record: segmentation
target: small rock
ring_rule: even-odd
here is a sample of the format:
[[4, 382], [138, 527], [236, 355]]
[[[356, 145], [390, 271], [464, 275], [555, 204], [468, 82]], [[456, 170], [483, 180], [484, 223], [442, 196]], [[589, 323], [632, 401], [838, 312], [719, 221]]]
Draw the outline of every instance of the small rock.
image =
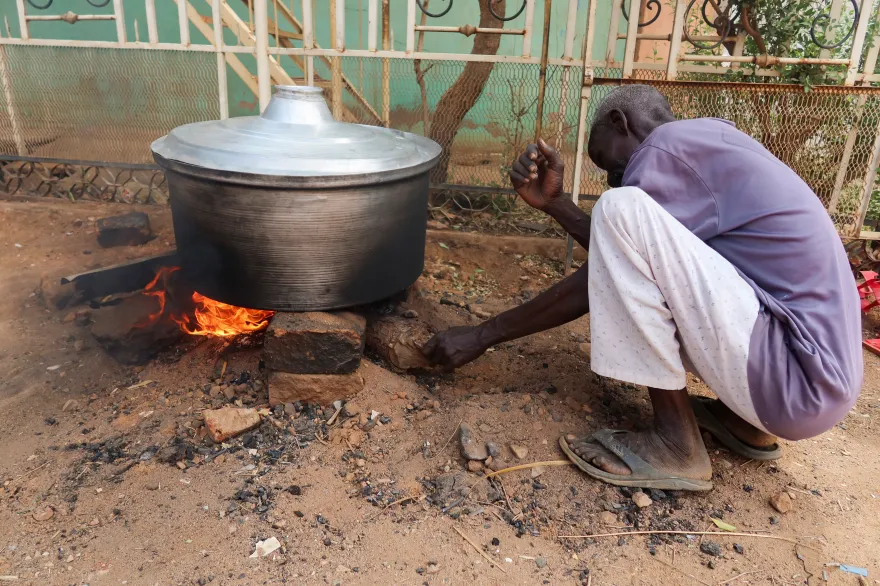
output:
[[265, 557], [281, 548], [281, 545], [277, 538], [273, 536], [265, 540], [256, 542], [255, 551], [250, 556], [250, 558], [254, 558]]
[[332, 545], [332, 541], [331, 538], [327, 537], [325, 539], [324, 537], [323, 543], [325, 546], [329, 546]]
[[732, 469], [734, 467], [732, 463], [726, 460], [722, 459], [716, 462], [719, 467], [723, 470], [728, 471]]
[[586, 342], [585, 342], [578, 345], [579, 350], [585, 355], [589, 357], [590, 355], [591, 357], [591, 344]]
[[769, 520], [771, 525], [778, 525], [779, 523], [779, 518], [776, 516], [771, 516]]
[[543, 474], [545, 471], [546, 473], [546, 467], [542, 466], [536, 466], [531, 469], [531, 478], [536, 478]]
[[83, 340], [76, 340], [74, 343], [74, 350], [77, 352], [81, 352], [85, 348], [85, 344]]
[[517, 444], [510, 444], [510, 450], [518, 460], [522, 460], [526, 458], [528, 454], [528, 448]]
[[717, 557], [722, 557], [722, 551], [720, 546], [718, 543], [710, 541], [705, 541], [700, 544], [700, 551], [705, 554]]
[[536, 566], [539, 568], [543, 568], [547, 566], [547, 561], [545, 558], [541, 557], [537, 557], [535, 560]]
[[788, 493], [783, 491], [776, 494], [769, 499], [769, 503], [774, 509], [783, 514], [785, 514], [791, 511], [793, 507], [793, 503]]
[[486, 447], [490, 457], [494, 458], [500, 456], [500, 449], [496, 443], [492, 442], [486, 442]]
[[426, 573], [429, 574], [434, 574], [438, 573], [440, 569], [438, 564], [433, 562], [429, 562], [427, 565], [426, 569]]
[[37, 508], [33, 511], [32, 516], [34, 520], [42, 522], [50, 520], [54, 515], [54, 511], [51, 506], [46, 505]]
[[66, 401], [62, 408], [62, 412], [69, 412], [76, 411], [79, 407], [79, 403], [74, 399], [70, 399]]
[[615, 525], [617, 522], [617, 516], [613, 513], [608, 511], [604, 511], [599, 515], [600, 522], [604, 525]]
[[205, 424], [213, 441], [221, 442], [257, 427], [261, 421], [261, 417], [256, 409], [244, 408], [224, 407], [224, 408], [204, 411]]
[[460, 426], [460, 434], [461, 454], [468, 460], [475, 460], [484, 461], [490, 456], [485, 445], [476, 441], [473, 436], [473, 431], [469, 425], [462, 423]]
[[742, 555], [744, 554], [744, 546], [736, 542], [733, 546], [734, 551], [739, 554]]
[[148, 482], [145, 486], [146, 490], [154, 491], [159, 490], [160, 486], [158, 482], [154, 481], [150, 482]]
[[418, 312], [412, 309], [410, 309], [405, 311], [401, 314], [404, 318], [411, 319], [418, 319], [419, 315]]
[[480, 431], [484, 433], [494, 433], [494, 431], [492, 427], [487, 424], [484, 423], [479, 426]]
[[716, 564], [715, 560], [709, 560], [708, 564], [707, 562], [707, 567], [714, 570], [716, 568]]
[[344, 405], [343, 414], [347, 417], [355, 417], [361, 414], [363, 410], [362, 410], [361, 406], [354, 402], [350, 401]]
[[508, 464], [504, 461], [498, 458], [492, 458], [491, 460], [487, 459], [487, 466], [490, 470], [495, 471], [503, 470], [508, 467]]
[[633, 502], [640, 508], [645, 508], [650, 506], [653, 502], [649, 496], [643, 492], [635, 492], [632, 497]]
[[481, 461], [475, 460], [469, 460], [467, 463], [467, 468], [469, 472], [478, 473], [482, 471], [484, 467]]

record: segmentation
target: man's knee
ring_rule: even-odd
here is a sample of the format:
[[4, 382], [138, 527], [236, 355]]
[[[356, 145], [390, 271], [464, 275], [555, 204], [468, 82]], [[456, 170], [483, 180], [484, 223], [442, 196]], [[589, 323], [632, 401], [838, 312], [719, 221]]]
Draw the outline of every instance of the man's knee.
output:
[[638, 216], [641, 209], [654, 203], [644, 191], [635, 187], [621, 187], [606, 191], [595, 204], [592, 213], [592, 223], [600, 222], [607, 223], [622, 228], [625, 222]]

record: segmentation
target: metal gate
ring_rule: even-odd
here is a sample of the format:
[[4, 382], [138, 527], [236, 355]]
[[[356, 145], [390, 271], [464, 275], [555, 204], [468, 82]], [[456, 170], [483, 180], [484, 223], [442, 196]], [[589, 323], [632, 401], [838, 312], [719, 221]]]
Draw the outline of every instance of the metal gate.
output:
[[[525, 144], [540, 136], [557, 146], [569, 167], [566, 190], [586, 207], [604, 191], [604, 177], [583, 154], [594, 108], [616, 84], [651, 83], [669, 98], [675, 112], [682, 117], [715, 116], [731, 119], [799, 173], [816, 190], [844, 237], [877, 237], [870, 211], [880, 153], [880, 89], [874, 87], [879, 46], [876, 0], [815, 0], [816, 15], [796, 37], [800, 45], [777, 54], [757, 29], [773, 9], [756, 14], [762, 4], [740, 0], [615, 0], [611, 6], [589, 0], [278, 0], [16, 0], [0, 8], [5, 27], [0, 28], [0, 166], [6, 193], [157, 203], [168, 201], [163, 177], [150, 159], [149, 143], [179, 124], [260, 111], [269, 101], [273, 84], [309, 84], [323, 87], [337, 119], [398, 128], [431, 136], [445, 144], [443, 170], [433, 177], [435, 213], [459, 216], [528, 219], [529, 210], [517, 205], [506, 177], [508, 165]], [[467, 111], [448, 117], [450, 95], [464, 96]], [[803, 82], [802, 70], [821, 83]]]

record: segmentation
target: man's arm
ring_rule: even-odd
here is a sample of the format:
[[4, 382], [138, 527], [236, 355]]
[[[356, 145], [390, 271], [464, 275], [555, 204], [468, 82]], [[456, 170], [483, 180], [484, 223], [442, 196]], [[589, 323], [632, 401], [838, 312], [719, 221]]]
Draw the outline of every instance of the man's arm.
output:
[[494, 345], [557, 327], [581, 317], [589, 312], [588, 289], [588, 268], [586, 262], [574, 273], [556, 284], [527, 303], [502, 313], [479, 325], [452, 328], [436, 335], [421, 350], [431, 362], [449, 369], [457, 368], [477, 358]]
[[[477, 326], [455, 327], [437, 334], [421, 350], [431, 362], [452, 370], [479, 357], [491, 346], [563, 325], [588, 313], [588, 268], [586, 262], [580, 269], [527, 303], [503, 313]], [[510, 174], [511, 181], [518, 194], [531, 206], [550, 214], [585, 250], [590, 244], [590, 218], [570, 200], [562, 196], [564, 163], [557, 152], [542, 140], [536, 145], [531, 143], [513, 163]]]

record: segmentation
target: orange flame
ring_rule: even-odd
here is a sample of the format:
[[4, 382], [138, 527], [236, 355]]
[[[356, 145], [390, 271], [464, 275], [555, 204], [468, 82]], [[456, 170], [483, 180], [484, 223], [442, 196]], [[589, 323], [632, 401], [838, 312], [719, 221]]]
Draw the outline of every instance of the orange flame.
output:
[[[165, 312], [167, 283], [170, 276], [181, 267], [161, 267], [154, 278], [144, 289], [144, 294], [155, 297], [158, 301], [159, 305], [158, 311], [150, 315], [143, 321], [135, 325], [135, 327], [146, 327], [156, 323]], [[161, 285], [158, 284], [161, 279]]]
[[183, 331], [191, 335], [226, 337], [258, 331], [267, 327], [274, 312], [237, 307], [208, 298], [194, 291], [192, 298], [196, 305], [195, 313], [193, 317], [195, 321], [186, 315], [179, 318], [172, 316], [173, 320], [180, 325]]
[[[222, 337], [228, 337], [260, 331], [268, 326], [270, 319], [276, 312], [237, 307], [208, 298], [195, 291], [192, 296], [195, 307], [193, 315], [169, 315], [170, 319], [177, 323], [184, 332], [191, 335]], [[159, 269], [156, 276], [144, 289], [144, 294], [156, 297], [159, 303], [159, 309], [136, 327], [144, 327], [154, 324], [166, 313], [166, 292], [169, 277], [181, 267], [164, 267]]]

